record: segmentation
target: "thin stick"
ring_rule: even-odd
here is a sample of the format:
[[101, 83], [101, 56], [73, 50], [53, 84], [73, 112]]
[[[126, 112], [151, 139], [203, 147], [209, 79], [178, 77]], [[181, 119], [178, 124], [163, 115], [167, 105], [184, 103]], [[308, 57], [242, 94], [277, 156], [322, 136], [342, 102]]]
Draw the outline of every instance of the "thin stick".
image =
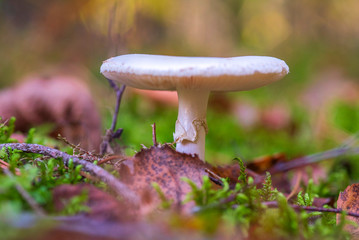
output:
[[[46, 215], [44, 211], [31, 196], [20, 184], [16, 183], [15, 182], [15, 187], [16, 189], [19, 193], [25, 200], [35, 212], [38, 216], [44, 216]], [[3, 171], [10, 179], [14, 179], [14, 175], [8, 169], [4, 168]]]
[[98, 161], [97, 165], [101, 165], [109, 161], [116, 159], [122, 159], [125, 157], [118, 155], [112, 155], [114, 156], [109, 156], [100, 160], [101, 161]]
[[79, 158], [49, 147], [44, 146], [36, 144], [14, 143], [9, 143], [7, 144], [0, 144], [0, 149], [5, 148], [17, 149], [24, 152], [42, 154], [40, 155], [48, 156], [52, 158], [62, 158], [65, 165], [68, 166], [69, 159], [73, 159], [72, 160], [75, 165], [82, 165], [82, 170], [87, 172], [95, 176], [107, 184], [113, 191], [119, 195], [130, 204], [134, 206], [139, 206], [140, 200], [138, 196], [130, 189], [124, 184], [117, 179], [112, 175], [102, 168], [92, 163]]
[[152, 135], [153, 145], [156, 146], [158, 145], [157, 141], [156, 132], [156, 124], [154, 123], [150, 126], [152, 126]]
[[113, 140], [114, 139], [116, 139], [120, 137], [123, 131], [123, 129], [118, 129], [115, 131], [116, 126], [118, 117], [119, 109], [121, 102], [122, 97], [126, 87], [126, 85], [122, 85], [120, 89], [117, 85], [116, 85], [114, 81], [106, 78], [108, 81], [111, 87], [115, 90], [116, 94], [116, 103], [115, 112], [113, 116], [112, 123], [110, 129], [107, 130], [102, 142], [100, 150], [100, 154], [103, 155], [107, 152], [107, 149], [110, 144]]
[[335, 148], [330, 150], [314, 154], [298, 158], [288, 162], [280, 163], [277, 164], [268, 170], [271, 174], [272, 175], [278, 173], [284, 172], [297, 168], [302, 167], [325, 160], [332, 158], [335, 158], [340, 156], [353, 155], [359, 154], [359, 148], [338, 147], [340, 148]]
[[343, 147], [351, 147], [358, 141], [359, 133], [359, 132], [358, 132], [354, 134], [344, 141], [342, 145], [340, 146]]
[[126, 87], [126, 85], [122, 85], [121, 88], [118, 87], [113, 80], [107, 79], [111, 87], [115, 90], [116, 94], [116, 103], [115, 112], [113, 116], [112, 124], [110, 129], [114, 132], [116, 127], [119, 110], [120, 105], [123, 93]]
[[97, 161], [99, 157], [100, 159], [101, 157], [101, 156], [92, 152], [90, 152], [80, 147], [80, 144], [76, 145], [70, 142], [64, 137], [61, 136], [61, 134], [58, 134], [57, 139], [58, 139], [62, 141], [66, 144], [70, 146], [73, 150], [73, 155], [75, 155], [81, 158], [92, 161]]

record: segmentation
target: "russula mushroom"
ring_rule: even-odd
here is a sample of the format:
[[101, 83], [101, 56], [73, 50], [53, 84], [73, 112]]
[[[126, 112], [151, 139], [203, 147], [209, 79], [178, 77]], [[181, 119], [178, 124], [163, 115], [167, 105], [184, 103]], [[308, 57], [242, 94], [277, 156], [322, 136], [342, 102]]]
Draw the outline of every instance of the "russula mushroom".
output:
[[140, 54], [129, 54], [111, 58], [103, 62], [100, 72], [107, 78], [135, 88], [154, 90], [166, 90], [177, 91], [179, 104], [178, 117], [175, 127], [174, 139], [176, 143], [176, 150], [188, 154], [197, 154], [200, 159], [204, 160], [205, 154], [205, 136], [208, 130], [206, 122], [206, 114], [208, 98], [211, 91], [240, 91], [254, 89], [268, 84], [280, 79], [288, 73], [289, 69], [285, 62], [277, 58], [260, 56], [249, 56], [225, 58], [205, 57], [184, 57]]

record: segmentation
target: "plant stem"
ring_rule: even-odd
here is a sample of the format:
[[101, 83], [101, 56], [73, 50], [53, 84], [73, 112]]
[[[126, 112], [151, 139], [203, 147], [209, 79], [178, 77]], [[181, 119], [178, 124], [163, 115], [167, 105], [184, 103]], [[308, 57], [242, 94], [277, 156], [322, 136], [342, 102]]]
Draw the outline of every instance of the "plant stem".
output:
[[126, 85], [122, 85], [120, 89], [116, 84], [115, 84], [113, 80], [107, 79], [109, 82], [111, 87], [115, 90], [116, 94], [116, 103], [115, 112], [113, 116], [112, 124], [110, 129], [114, 132], [116, 127], [119, 110], [119, 109], [121, 102], [122, 96], [126, 87]]
[[112, 123], [110, 129], [107, 130], [100, 148], [100, 154], [103, 155], [107, 152], [108, 147], [113, 140], [120, 137], [123, 131], [123, 129], [118, 129], [115, 131], [116, 126], [118, 117], [119, 109], [121, 102], [122, 96], [125, 90], [126, 86], [127, 85], [122, 85], [120, 89], [113, 80], [107, 79], [111, 87], [115, 90], [116, 94], [116, 103], [115, 112], [113, 116]]
[[153, 145], [156, 146], [158, 145], [157, 141], [156, 130], [156, 125], [154, 122], [152, 125], [152, 135]]

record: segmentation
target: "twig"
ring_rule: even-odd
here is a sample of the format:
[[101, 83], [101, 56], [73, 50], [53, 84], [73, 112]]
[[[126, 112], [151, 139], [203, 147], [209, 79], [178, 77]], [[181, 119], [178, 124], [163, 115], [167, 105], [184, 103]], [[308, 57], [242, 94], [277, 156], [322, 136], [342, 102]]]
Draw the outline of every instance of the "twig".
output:
[[[35, 212], [37, 215], [41, 216], [45, 216], [45, 212], [44, 211], [31, 196], [20, 184], [16, 183], [15, 182], [15, 187], [16, 189], [19, 193], [25, 200]], [[14, 176], [7, 168], [3, 168], [2, 170], [11, 180], [12, 178], [13, 180]]]
[[101, 165], [109, 161], [116, 159], [123, 159], [123, 156], [117, 155], [112, 155], [114, 156], [109, 156], [100, 160], [101, 161], [98, 161], [97, 165]]
[[120, 105], [123, 93], [125, 91], [126, 85], [122, 85], [120, 89], [117, 85], [116, 85], [114, 81], [106, 78], [108, 81], [111, 87], [115, 90], [116, 94], [116, 102], [115, 113], [114, 113], [112, 121], [111, 128], [107, 130], [100, 148], [100, 154], [103, 155], [107, 152], [107, 148], [108, 148], [113, 139], [118, 139], [121, 135], [123, 131], [123, 129], [117, 129], [115, 132], [119, 110]]
[[58, 134], [57, 138], [62, 141], [66, 144], [70, 146], [73, 150], [73, 155], [75, 155], [78, 157], [83, 158], [87, 160], [89, 160], [93, 162], [99, 160], [97, 159], [102, 157], [101, 156], [92, 152], [90, 152], [80, 147], [80, 144], [76, 145], [70, 142], [64, 137], [61, 136], [61, 134]]
[[150, 126], [152, 126], [152, 135], [153, 145], [156, 146], [158, 145], [157, 141], [156, 132], [156, 124], [154, 123]]
[[220, 186], [223, 186], [222, 178], [219, 176], [214, 172], [208, 168], [205, 168], [205, 171], [208, 175], [211, 181]]
[[359, 132], [357, 132], [351, 136], [342, 143], [341, 147], [351, 147], [358, 141], [359, 133]]
[[64, 137], [61, 136], [61, 134], [58, 134], [57, 139], [58, 139], [62, 141], [66, 144], [70, 146], [74, 151], [78, 151], [79, 153], [84, 152], [86, 151], [80, 147], [80, 144], [76, 145], [70, 142]]
[[14, 143], [10, 143], [6, 144], [0, 144], [0, 149], [5, 148], [17, 149], [29, 153], [35, 153], [51, 157], [52, 158], [62, 158], [65, 165], [68, 166], [69, 159], [71, 159], [75, 165], [82, 165], [82, 170], [87, 172], [95, 176], [107, 184], [113, 191], [119, 195], [130, 204], [134, 206], [139, 206], [140, 200], [138, 196], [130, 189], [124, 184], [117, 179], [112, 175], [102, 168], [92, 163], [79, 158], [49, 147], [44, 146], [36, 144]]
[[336, 157], [350, 155], [354, 155], [359, 154], [359, 148], [338, 147], [330, 150], [310, 155], [294, 159], [294, 160], [288, 162], [280, 163], [277, 164], [268, 170], [272, 175], [278, 173], [284, 172], [297, 168], [302, 167], [325, 160]]
[[118, 87], [113, 80], [107, 79], [111, 87], [115, 90], [116, 94], [116, 98], [117, 102], [116, 103], [115, 112], [113, 118], [112, 124], [110, 129], [113, 131], [114, 131], [117, 123], [117, 119], [120, 105], [123, 93], [126, 87], [126, 85], [122, 85], [121, 88]]

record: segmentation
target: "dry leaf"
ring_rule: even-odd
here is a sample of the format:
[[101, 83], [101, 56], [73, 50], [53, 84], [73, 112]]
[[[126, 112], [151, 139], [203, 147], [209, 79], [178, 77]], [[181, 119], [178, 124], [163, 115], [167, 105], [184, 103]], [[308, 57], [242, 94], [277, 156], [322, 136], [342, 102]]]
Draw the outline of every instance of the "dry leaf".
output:
[[238, 181], [238, 180], [240, 173], [240, 168], [238, 164], [232, 164], [234, 165], [220, 166], [212, 167], [212, 171], [218, 176], [221, 178], [225, 178], [229, 180], [230, 187], [233, 188]]
[[[252, 176], [256, 183], [261, 185], [264, 179], [264, 175], [267, 170], [271, 167], [277, 163], [281, 162], [286, 161], [286, 156], [281, 153], [277, 153], [279, 154], [270, 155], [257, 158], [247, 164], [246, 168], [246, 172], [247, 176]], [[238, 163], [230, 165], [222, 166], [214, 166], [210, 168], [213, 172], [221, 178], [225, 178], [229, 180], [230, 187], [234, 187], [237, 182], [238, 184], [238, 179], [240, 175], [240, 168]], [[279, 183], [283, 184], [283, 179], [282, 175], [272, 176], [273, 185]], [[289, 186], [289, 181], [286, 181], [287, 185]], [[287, 178], [287, 176], [284, 177]]]
[[[359, 214], [359, 183], [355, 183], [347, 187], [344, 192], [341, 192], [338, 199], [337, 204], [337, 208], [346, 211], [348, 211]], [[358, 226], [356, 226], [349, 224], [345, 224], [345, 228], [348, 232], [352, 234], [353, 239], [359, 239], [359, 230]], [[359, 218], [354, 217], [350, 216], [346, 216], [346, 219], [354, 222], [359, 225]], [[341, 214], [337, 214], [337, 224], [339, 223], [341, 218]]]
[[264, 156], [253, 159], [250, 163], [248, 163], [247, 167], [252, 170], [256, 172], [256, 173], [263, 174], [270, 168], [274, 166], [274, 165], [278, 163], [282, 163], [287, 161], [287, 157], [282, 153], [276, 153], [278, 154], [268, 155]]
[[0, 92], [0, 115], [5, 120], [13, 116], [17, 118], [16, 125], [17, 130], [26, 132], [32, 127], [46, 123], [55, 123], [53, 135], [57, 137], [58, 132], [72, 143], [76, 144], [81, 143], [81, 147], [90, 150], [97, 150], [101, 139], [101, 125], [100, 118], [93, 100], [87, 86], [80, 80], [74, 77], [61, 75], [48, 78], [35, 77], [27, 79], [19, 85], [12, 88], [4, 90]]
[[[213, 166], [210, 170], [216, 175], [216, 179], [218, 179], [218, 180], [222, 178], [230, 180], [229, 181], [229, 185], [231, 189], [234, 189], [236, 184], [239, 182], [240, 170], [240, 168], [238, 164], [231, 164], [233, 165], [219, 166]], [[248, 168], [246, 168], [246, 175], [251, 177], [253, 178], [255, 183], [261, 183], [264, 179], [262, 175], [260, 175]]]
[[141, 208], [142, 213], [146, 213], [152, 210], [158, 205], [159, 201], [158, 195], [153, 188], [151, 184], [155, 182], [158, 184], [168, 200], [172, 200], [174, 207], [180, 210], [188, 209], [189, 205], [183, 206], [181, 204], [185, 197], [191, 190], [190, 186], [180, 178], [187, 177], [201, 188], [203, 175], [207, 175], [205, 169], [209, 166], [197, 157], [193, 157], [190, 155], [177, 152], [168, 145], [163, 145], [161, 146], [154, 146], [148, 149], [143, 149], [133, 157], [126, 160], [122, 163], [119, 170], [121, 180], [140, 196], [142, 201]]

